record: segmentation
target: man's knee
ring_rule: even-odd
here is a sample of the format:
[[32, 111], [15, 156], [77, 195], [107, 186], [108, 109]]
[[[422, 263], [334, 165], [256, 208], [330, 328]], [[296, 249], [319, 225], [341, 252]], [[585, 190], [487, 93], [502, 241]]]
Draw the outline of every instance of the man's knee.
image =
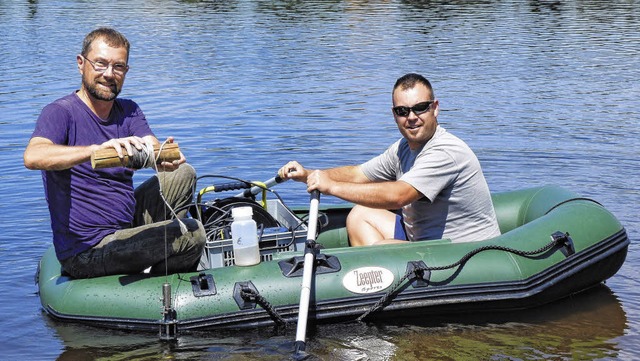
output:
[[192, 166], [188, 163], [184, 163], [176, 170], [173, 172], [178, 172], [179, 177], [188, 181], [194, 181], [196, 178], [196, 172], [193, 166]]
[[373, 244], [378, 238], [376, 235], [377, 231], [371, 224], [369, 219], [368, 219], [371, 209], [360, 205], [355, 205], [347, 216], [346, 225], [350, 246], [364, 246]]
[[184, 163], [177, 169], [171, 172], [162, 172], [159, 176], [162, 182], [162, 188], [166, 189], [174, 187], [178, 187], [183, 192], [191, 193], [194, 184], [196, 179], [196, 172], [194, 168], [189, 163]]
[[349, 237], [350, 244], [353, 246], [372, 245], [382, 240], [393, 238], [395, 222], [395, 214], [387, 210], [381, 209], [375, 209], [363, 206], [357, 205], [352, 208], [347, 218], [347, 230]]
[[347, 216], [346, 223], [348, 229], [352, 226], [356, 226], [365, 220], [364, 219], [365, 214], [364, 209], [365, 207], [359, 205], [355, 205], [351, 210]]
[[205, 245], [206, 241], [206, 232], [201, 222], [195, 219], [190, 218], [186, 218], [181, 220], [186, 227], [189, 233], [188, 238], [190, 243], [196, 248], [203, 249]]

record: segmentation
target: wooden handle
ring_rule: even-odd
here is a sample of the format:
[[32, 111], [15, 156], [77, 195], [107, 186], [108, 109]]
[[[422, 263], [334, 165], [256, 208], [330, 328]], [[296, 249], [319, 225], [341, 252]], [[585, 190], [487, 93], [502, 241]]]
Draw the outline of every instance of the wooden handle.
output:
[[[121, 159], [114, 148], [100, 149], [92, 153], [91, 158], [91, 164], [93, 169], [116, 167], [129, 167], [129, 156], [125, 153], [124, 157]], [[162, 148], [158, 162], [168, 161], [169, 162], [180, 159], [180, 150], [177, 143], [166, 143]], [[156, 146], [154, 149], [154, 157], [157, 159], [160, 146]]]

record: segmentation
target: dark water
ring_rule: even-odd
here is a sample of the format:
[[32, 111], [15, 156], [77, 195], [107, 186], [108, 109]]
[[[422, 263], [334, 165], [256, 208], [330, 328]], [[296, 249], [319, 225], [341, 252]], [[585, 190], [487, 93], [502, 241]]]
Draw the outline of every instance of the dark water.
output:
[[[432, 80], [442, 108], [440, 123], [468, 142], [479, 156], [492, 191], [556, 183], [598, 200], [620, 218], [632, 240], [626, 263], [607, 285], [552, 305], [513, 314], [461, 316], [455, 319], [425, 319], [416, 315], [404, 320], [366, 324], [352, 323], [311, 327], [307, 346], [314, 358], [338, 360], [541, 360], [637, 359], [640, 355], [640, 314], [638, 268], [640, 169], [639, 154], [640, 3], [633, 1], [140, 1], [97, 2], [81, 1], [0, 1], [0, 189], [0, 325], [3, 332], [0, 359], [63, 360], [247, 359], [276, 360], [289, 358], [295, 333], [277, 334], [268, 329], [239, 333], [207, 333], [182, 336], [175, 344], [162, 343], [153, 335], [112, 332], [54, 322], [41, 312], [33, 277], [40, 255], [50, 244], [49, 221], [39, 173], [23, 168], [21, 156], [42, 106], [79, 88], [75, 59], [84, 34], [100, 25], [115, 26], [132, 41], [131, 66], [122, 96], [137, 100], [160, 139], [173, 135], [200, 174], [223, 174], [254, 180], [269, 179], [280, 165], [293, 158], [314, 168], [361, 162], [380, 152], [399, 136], [390, 113], [390, 90], [395, 79], [406, 72], [421, 72]], [[287, 183], [277, 188], [289, 204], [303, 204], [309, 199], [301, 184]], [[145, 170], [135, 177], [138, 182], [151, 175]], [[334, 203], [338, 200], [324, 197], [322, 202]]]

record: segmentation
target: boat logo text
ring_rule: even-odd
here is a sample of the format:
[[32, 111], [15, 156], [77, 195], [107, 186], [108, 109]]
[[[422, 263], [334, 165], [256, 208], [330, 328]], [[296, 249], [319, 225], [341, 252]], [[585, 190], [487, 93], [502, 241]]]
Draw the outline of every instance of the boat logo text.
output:
[[389, 287], [394, 282], [394, 276], [392, 272], [387, 269], [380, 267], [361, 267], [348, 272], [343, 278], [343, 286], [350, 291], [359, 294], [365, 294], [379, 292]]

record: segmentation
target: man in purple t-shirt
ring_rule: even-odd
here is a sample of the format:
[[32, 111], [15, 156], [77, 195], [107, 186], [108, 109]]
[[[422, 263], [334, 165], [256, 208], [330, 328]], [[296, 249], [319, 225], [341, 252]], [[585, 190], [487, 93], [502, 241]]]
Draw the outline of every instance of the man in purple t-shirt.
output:
[[[127, 99], [118, 99], [128, 69], [129, 43], [123, 35], [112, 29], [99, 27], [84, 38], [82, 52], [77, 57], [77, 65], [82, 78], [81, 89], [46, 106], [42, 111], [24, 154], [24, 163], [27, 168], [42, 171], [45, 193], [50, 211], [54, 248], [64, 270], [73, 277], [84, 278], [113, 274], [138, 273], [151, 266], [151, 273], [169, 273], [195, 270], [205, 244], [205, 234], [202, 224], [194, 219], [169, 220], [171, 209], [182, 209], [179, 215], [184, 216], [187, 204], [191, 202], [196, 173], [181, 154], [180, 160], [158, 163], [159, 174], [133, 190], [133, 170], [126, 168], [93, 169], [90, 163], [91, 154], [97, 150], [113, 148], [121, 158], [126, 154], [132, 156], [150, 144], [157, 146], [159, 142], [150, 128], [143, 113], [136, 103]], [[160, 188], [164, 195], [169, 207], [163, 203]]]

